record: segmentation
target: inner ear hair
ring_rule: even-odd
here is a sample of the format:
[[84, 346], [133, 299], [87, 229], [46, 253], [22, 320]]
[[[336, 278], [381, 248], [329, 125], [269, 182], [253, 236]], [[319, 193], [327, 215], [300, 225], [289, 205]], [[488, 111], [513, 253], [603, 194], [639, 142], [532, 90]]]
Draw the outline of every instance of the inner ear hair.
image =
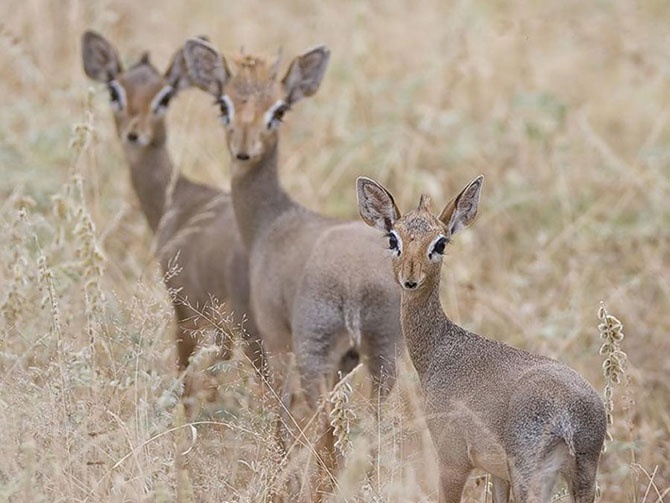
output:
[[471, 182], [455, 197], [447, 204], [440, 214], [438, 218], [446, 227], [448, 239], [449, 238], [463, 228], [471, 224], [477, 214], [478, 207], [483, 179], [481, 174]]
[[438, 219], [444, 226], [446, 231], [449, 232], [449, 223], [452, 215], [456, 207], [457, 199], [458, 195], [450, 200], [440, 213]]
[[171, 61], [164, 75], [167, 82], [174, 90], [176, 92], [192, 85], [187, 69], [183, 51], [181, 47], [173, 56]]
[[377, 182], [369, 178], [363, 177], [357, 178], [357, 193], [361, 218], [369, 225], [387, 232], [391, 230], [396, 220], [400, 217], [400, 213], [390, 192]]
[[84, 70], [88, 77], [99, 82], [107, 83], [112, 80], [123, 71], [121, 63], [114, 46], [101, 35], [93, 31], [86, 31], [82, 36], [82, 54]]
[[288, 104], [292, 104], [306, 97], [312, 96], [319, 88], [329, 62], [330, 52], [326, 46], [319, 46], [295, 58], [291, 63], [282, 81], [286, 95], [285, 100]]
[[209, 42], [201, 38], [193, 38], [186, 41], [184, 48], [184, 57], [187, 69], [192, 83], [218, 98], [222, 95], [225, 84], [230, 77], [231, 73], [226, 61]]

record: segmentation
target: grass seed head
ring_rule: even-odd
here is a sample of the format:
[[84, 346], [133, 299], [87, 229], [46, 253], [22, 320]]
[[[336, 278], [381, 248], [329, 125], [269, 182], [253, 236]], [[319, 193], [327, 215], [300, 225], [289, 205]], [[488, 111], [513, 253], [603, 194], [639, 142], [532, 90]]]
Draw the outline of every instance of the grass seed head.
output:
[[599, 352], [604, 358], [602, 366], [606, 383], [604, 388], [603, 395], [606, 412], [608, 428], [608, 441], [612, 441], [611, 428], [614, 423], [613, 413], [614, 409], [613, 391], [615, 386], [620, 384], [625, 372], [625, 367], [627, 356], [621, 349], [621, 343], [624, 337], [623, 328], [623, 324], [615, 317], [609, 314], [604, 303], [601, 301], [598, 313], [599, 322], [598, 329], [602, 343]]

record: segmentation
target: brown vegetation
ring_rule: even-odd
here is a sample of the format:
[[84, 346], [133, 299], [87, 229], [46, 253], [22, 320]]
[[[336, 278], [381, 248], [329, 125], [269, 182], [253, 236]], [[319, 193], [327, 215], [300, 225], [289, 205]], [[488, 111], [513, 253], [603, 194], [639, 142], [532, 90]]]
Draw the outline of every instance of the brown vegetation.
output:
[[[135, 201], [104, 89], [92, 86], [81, 68], [79, 39], [91, 27], [117, 42], [125, 62], [135, 61], [146, 47], [161, 69], [185, 38], [206, 33], [217, 47], [232, 54], [242, 45], [249, 51], [293, 55], [322, 42], [331, 49], [330, 68], [317, 95], [285, 118], [279, 175], [288, 191], [302, 203], [327, 215], [356, 218], [355, 177], [372, 176], [394, 191], [399, 206], [409, 208], [421, 191], [441, 202], [479, 172], [488, 179], [476, 227], [460, 236], [443, 273], [442, 297], [445, 310], [463, 327], [484, 334], [519, 334], [507, 343], [562, 360], [603, 390], [598, 311], [600, 301], [625, 324], [626, 371], [614, 395], [612, 435], [598, 477], [603, 502], [662, 501], [670, 483], [670, 386], [667, 379], [670, 323], [670, 64], [668, 38], [670, 7], [666, 2], [577, 2], [516, 0], [511, 2], [256, 2], [52, 2], [30, 0], [0, 5], [0, 167], [0, 223], [6, 244], [0, 249], [0, 400], [0, 501], [262, 501], [262, 495], [301, 474], [303, 449], [286, 461], [267, 448], [272, 420], [258, 397], [253, 371], [242, 354], [217, 366], [221, 398], [211, 416], [190, 428], [175, 408], [177, 389], [171, 305], [151, 250], [152, 236]], [[438, 492], [435, 456], [423, 422], [416, 373], [404, 358], [396, 388], [382, 410], [379, 429], [365, 414], [364, 371], [353, 376], [351, 401], [338, 398], [349, 434], [346, 464], [337, 484], [337, 501], [434, 501]], [[229, 156], [209, 96], [187, 89], [171, 104], [169, 148], [177, 165], [189, 176], [225, 189], [229, 184]], [[464, 501], [485, 501], [484, 483], [474, 477], [467, 484]]]

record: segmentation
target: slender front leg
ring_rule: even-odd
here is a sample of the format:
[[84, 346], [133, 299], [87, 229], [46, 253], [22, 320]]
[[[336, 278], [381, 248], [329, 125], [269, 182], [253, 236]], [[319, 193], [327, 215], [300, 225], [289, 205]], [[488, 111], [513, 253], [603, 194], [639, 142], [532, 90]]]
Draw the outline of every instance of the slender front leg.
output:
[[492, 478], [492, 491], [493, 503], [508, 503], [509, 499], [510, 485], [508, 481], [494, 476]]
[[464, 470], [460, 468], [450, 467], [446, 467], [442, 466], [440, 472], [440, 492], [439, 499], [440, 503], [460, 503], [463, 490], [469, 474], [471, 470], [469, 469]]
[[179, 374], [183, 376], [183, 386], [182, 401], [184, 405], [185, 415], [188, 420], [192, 419], [195, 411], [197, 410], [197, 402], [194, 378], [192, 374], [192, 369], [188, 368], [191, 356], [195, 349], [196, 345], [196, 340], [192, 335], [190, 330], [184, 327], [181, 323], [177, 323], [175, 334], [177, 349], [177, 366]]
[[323, 380], [322, 392], [322, 396], [325, 402], [319, 413], [319, 437], [316, 443], [315, 451], [319, 458], [317, 461], [318, 466], [315, 484], [315, 496], [314, 501], [318, 503], [327, 500], [333, 489], [338, 467], [337, 464], [337, 455], [335, 451], [335, 443], [334, 432], [330, 422], [330, 414], [331, 408], [328, 399], [328, 391]]

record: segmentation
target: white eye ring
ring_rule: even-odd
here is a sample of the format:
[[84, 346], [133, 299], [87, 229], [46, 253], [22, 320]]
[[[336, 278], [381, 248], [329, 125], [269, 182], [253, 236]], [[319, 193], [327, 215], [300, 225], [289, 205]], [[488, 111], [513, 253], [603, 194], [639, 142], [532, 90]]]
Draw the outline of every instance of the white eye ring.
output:
[[282, 120], [275, 117], [276, 112], [280, 109], [284, 109], [282, 113], [288, 109], [286, 102], [282, 100], [279, 100], [269, 108], [266, 112], [264, 116], [265, 122], [267, 129], [273, 129], [279, 126]]
[[151, 103], [150, 108], [151, 111], [158, 116], [163, 116], [167, 108], [167, 104], [163, 105], [161, 103], [167, 96], [171, 96], [174, 91], [173, 87], [169, 85], [164, 87], [156, 94]]
[[125, 108], [126, 104], [126, 95], [125, 90], [118, 81], [114, 80], [109, 80], [108, 85], [113, 97], [114, 93], [118, 99], [111, 99], [111, 105], [113, 110], [117, 112], [121, 111]]
[[385, 236], [390, 239], [394, 238], [396, 242], [396, 248], [391, 248], [389, 243], [388, 250], [392, 256], [399, 257], [402, 252], [402, 241], [398, 235], [395, 231], [391, 231]]
[[440, 240], [445, 239], [445, 245], [448, 241], [445, 235], [440, 234], [431, 242], [428, 248], [428, 259], [434, 262], [436, 262], [440, 260], [443, 254], [435, 252], [435, 246]]
[[[217, 100], [217, 104], [221, 107], [221, 115], [220, 117], [223, 124], [227, 126], [231, 123], [234, 117], [234, 106], [231, 99], [227, 95], [223, 95]], [[223, 111], [224, 105], [226, 112]]]

